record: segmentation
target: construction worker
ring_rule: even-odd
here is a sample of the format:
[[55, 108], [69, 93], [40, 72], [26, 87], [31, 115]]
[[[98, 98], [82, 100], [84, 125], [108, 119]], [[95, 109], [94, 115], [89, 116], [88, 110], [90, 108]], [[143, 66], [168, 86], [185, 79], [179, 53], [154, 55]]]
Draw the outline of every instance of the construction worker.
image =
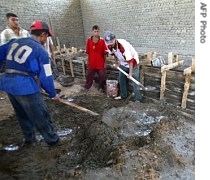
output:
[[92, 33], [93, 35], [88, 38], [86, 44], [86, 52], [88, 55], [88, 61], [87, 63], [88, 71], [85, 84], [84, 87], [85, 88], [84, 91], [86, 91], [90, 89], [93, 83], [94, 77], [95, 74], [97, 73], [99, 77], [99, 85], [98, 89], [100, 93], [104, 93], [105, 91], [104, 86], [105, 88], [105, 76], [106, 60], [107, 48], [105, 42], [103, 38], [99, 36], [100, 30], [99, 26], [98, 25], [94, 25], [92, 28]]
[[[121, 72], [119, 72], [119, 78], [120, 96], [119, 96], [114, 99], [126, 99], [128, 96], [128, 92], [129, 78], [132, 77], [138, 81], [140, 80], [139, 59], [138, 54], [134, 48], [129, 42], [124, 39], [117, 39], [114, 33], [110, 31], [107, 31], [104, 36], [105, 41], [111, 55], [114, 55], [115, 59], [116, 66], [114, 67], [118, 68], [119, 67], [129, 75], [127, 76]], [[142, 101], [142, 99], [141, 92], [139, 87], [136, 83], [132, 82], [133, 89], [134, 93], [134, 97], [135, 101]]]
[[[35, 20], [30, 27], [31, 37], [21, 38], [12, 39], [6, 43], [0, 46], [0, 62], [6, 59], [6, 67], [5, 72], [2, 77], [0, 81], [0, 90], [6, 92], [12, 105], [14, 109], [21, 128], [24, 136], [24, 145], [31, 145], [36, 143], [35, 128], [39, 131], [48, 145], [53, 145], [59, 143], [59, 137], [55, 131], [52, 122], [51, 117], [44, 100], [40, 91], [40, 87], [46, 91], [51, 99], [58, 101], [61, 99], [56, 95], [48, 54], [43, 45], [46, 41], [48, 36], [52, 36], [52, 33], [48, 25], [44, 22], [39, 20]], [[37, 83], [37, 79], [39, 81], [39, 86]]]

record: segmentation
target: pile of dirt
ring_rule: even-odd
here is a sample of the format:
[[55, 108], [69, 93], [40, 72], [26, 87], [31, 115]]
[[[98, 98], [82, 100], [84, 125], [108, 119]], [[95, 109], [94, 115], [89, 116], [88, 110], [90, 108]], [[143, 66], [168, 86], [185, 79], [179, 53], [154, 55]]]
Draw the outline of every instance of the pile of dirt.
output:
[[56, 83], [56, 88], [61, 88], [61, 93], [66, 99], [70, 98], [74, 103], [100, 114], [96, 116], [83, 112], [76, 108], [61, 103], [57, 103], [45, 97], [45, 99], [50, 111], [57, 131], [61, 138], [60, 144], [52, 147], [47, 146], [43, 141], [41, 137], [37, 131], [37, 138], [40, 142], [34, 147], [24, 148], [14, 151], [6, 151], [4, 147], [21, 142], [23, 138], [20, 128], [14, 113], [11, 113], [11, 106], [7, 99], [0, 101], [1, 107], [10, 106], [10, 108], [6, 108], [1, 112], [0, 131], [0, 142], [1, 146], [0, 157], [0, 173], [1, 179], [85, 179], [89, 180], [114, 179], [120, 179], [124, 180], [131, 179], [149, 179], [154, 180], [158, 179], [169, 180], [181, 179], [190, 180], [194, 179], [195, 157], [195, 125], [194, 112], [182, 109], [160, 102], [155, 102], [149, 99], [144, 99], [144, 103], [134, 102], [131, 98], [129, 101], [119, 100], [115, 100], [112, 98], [107, 98], [105, 94], [100, 94], [97, 90], [97, 85], [94, 85], [87, 93], [81, 92], [83, 81], [79, 79], [73, 86], [65, 88]]

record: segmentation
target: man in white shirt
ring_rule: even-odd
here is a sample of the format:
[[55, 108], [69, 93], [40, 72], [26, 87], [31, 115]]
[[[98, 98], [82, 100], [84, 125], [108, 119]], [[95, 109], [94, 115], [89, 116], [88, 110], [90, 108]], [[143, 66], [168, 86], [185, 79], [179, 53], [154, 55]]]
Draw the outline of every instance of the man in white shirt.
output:
[[7, 25], [6, 29], [5, 29], [1, 32], [0, 39], [1, 43], [0, 44], [4, 44], [11, 39], [15, 38], [24, 37], [29, 37], [30, 35], [30, 33], [26, 30], [20, 27], [19, 24], [19, 20], [17, 15], [13, 13], [7, 13], [6, 15], [7, 21]]
[[[20, 27], [19, 24], [19, 20], [17, 15], [13, 13], [7, 13], [6, 15], [7, 21], [7, 25], [6, 29], [3, 30], [0, 35], [0, 44], [4, 44], [10, 40], [10, 39], [22, 37], [29, 37], [30, 35], [30, 33], [26, 30]], [[1, 73], [5, 71], [5, 62], [2, 62], [2, 66], [0, 63], [0, 75], [1, 77]], [[0, 99], [5, 99], [2, 97], [0, 97]]]

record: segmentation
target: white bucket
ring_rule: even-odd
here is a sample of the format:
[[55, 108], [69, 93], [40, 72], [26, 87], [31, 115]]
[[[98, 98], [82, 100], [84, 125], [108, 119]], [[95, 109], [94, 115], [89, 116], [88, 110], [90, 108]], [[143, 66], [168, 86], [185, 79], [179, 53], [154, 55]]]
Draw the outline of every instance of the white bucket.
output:
[[118, 94], [118, 81], [116, 80], [106, 80], [106, 91], [107, 97], [116, 97]]

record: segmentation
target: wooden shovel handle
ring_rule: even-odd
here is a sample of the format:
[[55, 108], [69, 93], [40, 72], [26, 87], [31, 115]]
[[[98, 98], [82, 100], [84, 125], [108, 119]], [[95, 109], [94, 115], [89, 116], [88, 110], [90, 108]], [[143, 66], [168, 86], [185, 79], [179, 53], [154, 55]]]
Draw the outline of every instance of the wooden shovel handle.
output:
[[[92, 115], [99, 115], [99, 114], [90, 110], [76, 104], [62, 99], [61, 98], [59, 102], [69, 106], [74, 107], [84, 112], [86, 112]], [[48, 97], [48, 94], [44, 92], [41, 92], [41, 94]]]

